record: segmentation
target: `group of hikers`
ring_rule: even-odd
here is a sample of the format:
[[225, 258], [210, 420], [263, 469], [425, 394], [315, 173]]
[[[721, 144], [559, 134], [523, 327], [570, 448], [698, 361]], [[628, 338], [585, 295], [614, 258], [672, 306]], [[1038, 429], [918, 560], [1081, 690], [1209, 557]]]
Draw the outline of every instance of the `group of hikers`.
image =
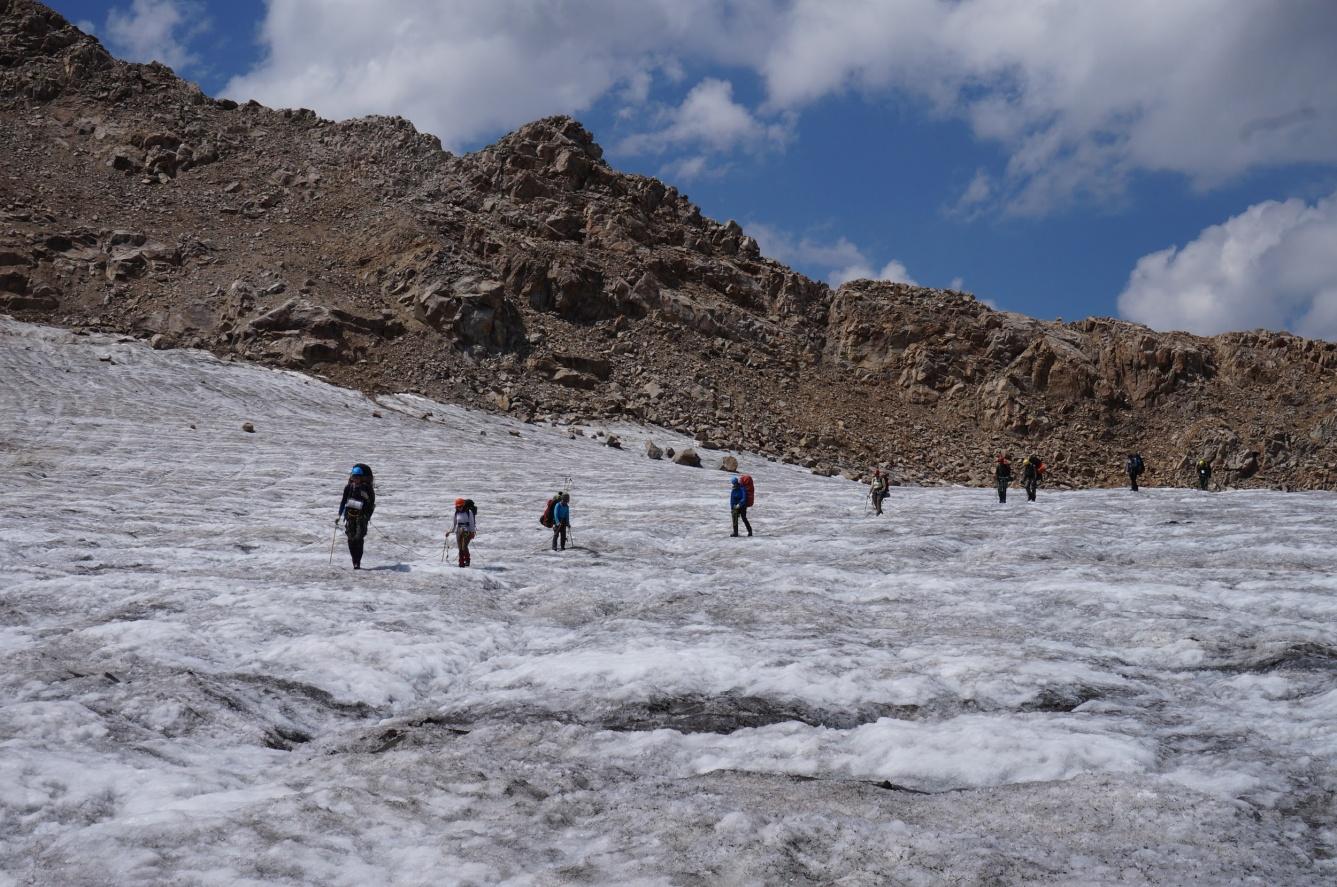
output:
[[[1037, 455], [1030, 455], [1022, 462], [1021, 480], [1029, 501], [1035, 501], [1038, 486], [1045, 476], [1046, 465]], [[1008, 489], [1014, 477], [1009, 454], [999, 453], [995, 467], [995, 482], [1000, 503], [1005, 503]], [[1128, 453], [1125, 463], [1125, 472], [1128, 477], [1131, 491], [1139, 491], [1139, 479], [1147, 470], [1145, 462], [1140, 453]], [[1195, 465], [1199, 488], [1207, 491], [1212, 475], [1211, 459], [1200, 458]], [[875, 498], [880, 473], [875, 471], [873, 486]], [[881, 514], [880, 500], [876, 499], [877, 513]], [[885, 491], [885, 478], [881, 489]]]
[[[374, 477], [370, 466], [360, 463], [353, 466], [343, 492], [335, 524], [336, 533], [342, 522], [354, 570], [360, 569], [366, 536], [375, 507]], [[477, 507], [471, 499], [457, 498], [454, 503], [454, 511], [451, 526], [446, 535], [447, 545], [451, 536], [456, 539], [458, 567], [468, 567], [471, 562], [469, 544], [477, 533]]]
[[[341, 526], [345, 534], [353, 568], [360, 571], [365, 540], [375, 508], [374, 475], [369, 465], [358, 463], [352, 467], [342, 495], [335, 523], [336, 533]], [[471, 563], [469, 544], [478, 533], [477, 508], [472, 499], [455, 499], [452, 523], [446, 534], [445, 546], [454, 536], [458, 552], [456, 562], [459, 567], [468, 567]], [[572, 538], [569, 484], [568, 488], [554, 494], [545, 505], [538, 523], [552, 531], [551, 547], [553, 551], [565, 551]], [[739, 536], [740, 521], [749, 538], [754, 534], [748, 518], [748, 508], [752, 506], [755, 496], [754, 482], [748, 474], [732, 476], [730, 495], [730, 505], [734, 537]]]
[[[335, 525], [337, 530], [342, 523], [354, 569], [360, 569], [365, 539], [375, 507], [374, 479], [370, 466], [360, 463], [352, 467], [341, 499]], [[477, 507], [471, 499], [459, 498], [454, 501], [454, 515], [444, 543], [447, 547], [452, 536], [456, 541], [458, 567], [468, 567], [471, 562], [469, 544], [478, 532]], [[552, 531], [551, 549], [565, 551], [572, 538], [569, 488], [556, 493], [547, 501], [539, 523]], [[740, 524], [750, 538], [754, 529], [748, 519], [748, 509], [754, 504], [755, 490], [752, 477], [743, 474], [732, 476], [729, 499], [733, 537], [740, 536]], [[1048, 468], [1038, 455], [1029, 455], [1021, 463], [1021, 483], [1029, 501], [1035, 501], [1038, 488]], [[884, 503], [889, 493], [890, 477], [880, 468], [876, 468], [870, 483], [869, 499], [876, 515], [882, 515]], [[998, 455], [994, 475], [999, 502], [1004, 504], [1014, 476], [1009, 455], [1005, 452]], [[1129, 453], [1125, 465], [1131, 491], [1139, 491], [1139, 477], [1148, 470], [1140, 453]], [[1196, 465], [1199, 489], [1207, 490], [1212, 474], [1211, 460], [1199, 459]]]

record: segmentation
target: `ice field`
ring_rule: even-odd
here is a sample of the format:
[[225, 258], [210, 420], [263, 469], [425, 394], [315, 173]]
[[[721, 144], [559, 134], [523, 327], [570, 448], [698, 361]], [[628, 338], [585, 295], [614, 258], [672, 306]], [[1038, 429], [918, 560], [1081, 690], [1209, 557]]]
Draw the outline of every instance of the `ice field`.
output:
[[[582, 436], [399, 396], [379, 403], [303, 376], [0, 319], [0, 458], [5, 490], [0, 522], [0, 885], [102, 885], [1335, 884], [1337, 875], [1337, 498], [1329, 494], [1114, 490], [1013, 496], [1001, 507], [990, 489], [893, 489], [884, 518], [864, 516], [864, 486], [738, 454], [757, 485], [756, 538], [729, 538], [728, 473], [649, 460], [641, 441], [683, 446], [673, 435], [622, 426], [623, 451]], [[377, 508], [361, 573], [351, 571], [342, 536], [329, 563], [333, 523], [347, 467], [360, 460], [376, 468]], [[480, 531], [469, 570], [440, 562], [442, 534], [457, 495], [478, 501]], [[543, 502], [570, 475], [576, 549], [555, 554], [537, 521]]]

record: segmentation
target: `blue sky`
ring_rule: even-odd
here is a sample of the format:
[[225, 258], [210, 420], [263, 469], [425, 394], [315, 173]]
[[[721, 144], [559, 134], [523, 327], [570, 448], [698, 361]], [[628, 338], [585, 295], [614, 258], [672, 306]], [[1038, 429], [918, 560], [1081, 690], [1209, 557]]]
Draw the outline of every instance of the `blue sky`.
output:
[[457, 150], [471, 150], [540, 115], [572, 112], [594, 132], [615, 166], [675, 183], [713, 217], [738, 219], [769, 254], [823, 280], [876, 275], [942, 287], [957, 285], [1004, 308], [1042, 317], [1124, 316], [1153, 326], [1207, 333], [1262, 326], [1337, 339], [1337, 89], [1337, 5], [1326, 0], [1278, 0], [1266, 5], [1220, 0], [1090, 0], [1065, 4], [1034, 0], [331, 0], [56, 0], [55, 9], [92, 29], [119, 57], [165, 61], [210, 93], [311, 108], [336, 119], [368, 113], [401, 113]]

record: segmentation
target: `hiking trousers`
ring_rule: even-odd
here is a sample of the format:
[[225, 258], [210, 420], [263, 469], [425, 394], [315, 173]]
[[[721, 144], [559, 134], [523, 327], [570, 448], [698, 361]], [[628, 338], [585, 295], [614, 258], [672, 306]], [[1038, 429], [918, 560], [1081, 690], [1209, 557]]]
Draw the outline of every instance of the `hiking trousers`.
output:
[[1199, 486], [1200, 490], [1207, 490], [1209, 485], [1210, 480], [1210, 476], [1199, 475]]
[[1038, 484], [1038, 480], [1032, 479], [1024, 482], [1024, 487], [1027, 495], [1028, 501], [1035, 501]]
[[732, 509], [732, 516], [733, 536], [739, 536], [739, 521], [741, 520], [747, 531], [747, 536], [752, 536], [753, 532], [752, 528], [747, 518], [747, 506], [740, 506]]
[[560, 545], [561, 551], [565, 549], [567, 542], [568, 523], [562, 522], [554, 525], [552, 546], [553, 550], [558, 550], [560, 540]]
[[352, 516], [346, 515], [344, 528], [347, 539], [349, 551], [354, 568], [360, 568], [360, 564], [363, 554], [364, 542], [368, 529], [368, 518], [359, 516]]
[[1131, 491], [1139, 491], [1138, 480], [1138, 475], [1130, 473], [1129, 476]]
[[469, 544], [474, 535], [473, 531], [466, 531], [462, 530], [456, 532], [458, 548], [458, 566], [462, 567], [466, 567], [470, 565], [471, 559], [469, 548]]
[[872, 494], [872, 503], [875, 510], [875, 514], [881, 515], [883, 512], [882, 504], [887, 496], [887, 491], [874, 491]]
[[1008, 485], [1008, 481], [997, 481], [997, 490], [1000, 503], [1005, 503], [1007, 494]]

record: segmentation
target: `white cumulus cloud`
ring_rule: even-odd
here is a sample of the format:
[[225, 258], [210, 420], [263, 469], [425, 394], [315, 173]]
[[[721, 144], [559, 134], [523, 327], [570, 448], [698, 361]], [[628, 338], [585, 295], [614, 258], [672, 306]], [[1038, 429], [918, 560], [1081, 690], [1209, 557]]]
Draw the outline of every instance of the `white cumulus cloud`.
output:
[[159, 61], [180, 72], [200, 63], [199, 56], [189, 48], [189, 42], [210, 28], [203, 4], [189, 0], [134, 0], [128, 8], [111, 8], [106, 17], [105, 38], [112, 51], [125, 58], [139, 62]]
[[1300, 199], [1261, 202], [1221, 224], [1204, 229], [1195, 240], [1181, 248], [1172, 247], [1140, 258], [1119, 300], [1120, 313], [1125, 317], [1158, 329], [1180, 329], [1202, 334], [1254, 328], [1285, 329], [1307, 336], [1337, 340], [1337, 197], [1337, 192], [1311, 205]]
[[877, 268], [860, 247], [842, 235], [833, 240], [825, 241], [814, 239], [808, 236], [796, 237], [786, 231], [764, 224], [754, 223], [747, 226], [747, 233], [754, 237], [764, 255], [790, 265], [816, 269], [825, 274], [827, 282], [836, 287], [851, 280], [864, 279], [906, 283], [918, 286], [917, 281], [911, 277], [905, 264], [894, 259]]
[[757, 149], [782, 146], [789, 138], [793, 118], [764, 121], [755, 116], [749, 109], [734, 100], [732, 83], [708, 77], [691, 89], [679, 106], [660, 113], [662, 124], [659, 128], [624, 139], [618, 147], [620, 151], [633, 154], [661, 152], [674, 147], [701, 145], [718, 152], [728, 151], [738, 147]]
[[[644, 0], [632, 10], [620, 0], [379, 0], [270, 0], [260, 34], [268, 54], [255, 69], [232, 80], [224, 93], [239, 99], [254, 98], [277, 107], [306, 106], [335, 118], [398, 113], [455, 147], [552, 113], [580, 113], [608, 94], [632, 106], [647, 99], [656, 74], [671, 82], [681, 78], [683, 61], [708, 63], [758, 55], [764, 36], [749, 25], [754, 9], [772, 8], [765, 0], [719, 4], [709, 0]], [[726, 134], [730, 119], [704, 120], [702, 133]]]
[[[934, 116], [965, 121], [977, 139], [1001, 146], [1007, 160], [997, 169], [981, 170], [945, 203], [971, 215], [998, 209], [1040, 216], [1080, 200], [1117, 201], [1134, 175], [1147, 171], [1176, 173], [1207, 189], [1256, 168], [1298, 163], [1337, 164], [1337, 4], [1329, 0], [1173, 0], [640, 0], [312, 0], [269, 0], [260, 36], [268, 53], [255, 69], [232, 80], [225, 94], [279, 106], [306, 106], [337, 118], [376, 113], [402, 114], [455, 148], [550, 113], [583, 113], [604, 97], [619, 105], [621, 122], [646, 135], [628, 147], [700, 155], [784, 142], [793, 128], [793, 114], [834, 95], [854, 93], [883, 104], [887, 97], [908, 98]], [[743, 107], [729, 84], [740, 77], [759, 78], [767, 97], [760, 108]], [[655, 93], [688, 75], [702, 79], [680, 105], [666, 109]], [[136, 8], [167, 4], [167, 0], [136, 0]]]
[[[1106, 199], [1120, 194], [1131, 172], [1147, 170], [1181, 173], [1205, 188], [1256, 167], [1300, 162], [1337, 163], [1337, 89], [1337, 5], [1327, 0], [1280, 0], [1265, 4], [1211, 0], [1084, 0], [1075, 3], [1032, 0], [798, 0], [787, 11], [763, 66], [772, 105], [796, 109], [837, 92], [898, 93], [921, 99], [939, 114], [965, 120], [979, 138], [999, 143], [1010, 155], [1005, 170], [989, 192], [1014, 212], [1040, 215], [1079, 197]], [[975, 177], [962, 196], [965, 206], [983, 201], [989, 180]]]

